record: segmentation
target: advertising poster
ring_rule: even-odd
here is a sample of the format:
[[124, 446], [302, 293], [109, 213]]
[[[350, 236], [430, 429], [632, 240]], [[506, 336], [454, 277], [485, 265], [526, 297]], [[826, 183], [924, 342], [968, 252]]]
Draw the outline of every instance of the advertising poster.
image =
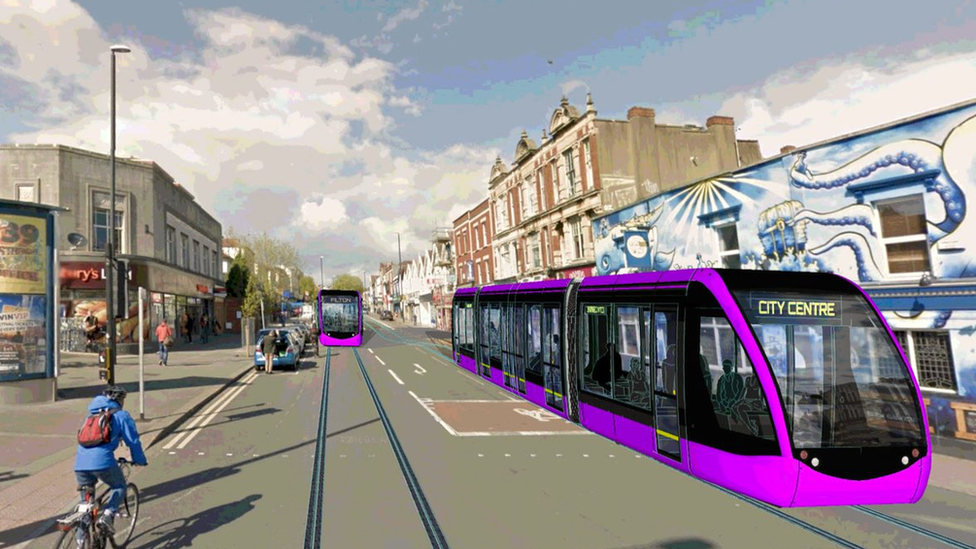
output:
[[0, 374], [15, 375], [44, 374], [46, 366], [46, 296], [24, 295], [8, 295], [0, 294]]
[[0, 293], [46, 294], [47, 276], [46, 235], [46, 218], [31, 217], [6, 214], [0, 214]]

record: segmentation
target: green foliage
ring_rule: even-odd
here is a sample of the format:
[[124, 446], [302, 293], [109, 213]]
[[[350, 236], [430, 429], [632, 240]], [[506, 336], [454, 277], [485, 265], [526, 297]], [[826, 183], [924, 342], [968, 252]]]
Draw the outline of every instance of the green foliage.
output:
[[317, 294], [317, 285], [311, 276], [305, 275], [299, 281], [298, 287], [300, 296], [304, 297], [307, 295], [309, 299], [315, 299]]
[[343, 274], [334, 278], [330, 288], [340, 290], [355, 290], [361, 292], [364, 290], [362, 280], [358, 277], [347, 274]]
[[242, 316], [253, 318], [259, 316], [261, 311], [260, 308], [261, 301], [264, 297], [264, 293], [259, 282], [253, 277], [249, 277], [246, 288], [243, 302], [241, 306]]
[[227, 288], [228, 296], [237, 298], [244, 297], [251, 278], [245, 255], [243, 252], [239, 252], [232, 262], [228, 273], [227, 284]]

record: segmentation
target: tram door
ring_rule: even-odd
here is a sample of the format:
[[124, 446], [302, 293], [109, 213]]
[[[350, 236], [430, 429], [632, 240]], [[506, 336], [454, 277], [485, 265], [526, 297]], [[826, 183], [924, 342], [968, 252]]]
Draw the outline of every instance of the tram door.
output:
[[655, 304], [653, 309], [645, 310], [645, 325], [650, 332], [645, 340], [654, 344], [653, 352], [654, 374], [654, 417], [657, 448], [659, 453], [680, 461], [680, 443], [678, 425], [678, 373], [684, 370], [679, 362], [684, 356], [677, 344], [678, 318], [676, 305]]
[[524, 395], [526, 392], [525, 369], [525, 358], [526, 348], [525, 337], [527, 328], [525, 322], [525, 306], [517, 303], [514, 307], [514, 330], [513, 339], [514, 343], [515, 375], [517, 382], [518, 391]]
[[502, 344], [502, 363], [504, 375], [504, 382], [506, 387], [513, 389], [517, 386], [517, 380], [515, 372], [515, 347], [514, 343], [515, 339], [513, 318], [514, 314], [512, 304], [503, 304], [501, 307], [501, 317], [500, 328]]

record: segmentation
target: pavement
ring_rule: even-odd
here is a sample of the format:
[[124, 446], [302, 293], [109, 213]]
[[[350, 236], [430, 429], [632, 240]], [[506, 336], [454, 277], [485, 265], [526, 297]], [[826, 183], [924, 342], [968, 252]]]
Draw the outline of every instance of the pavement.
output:
[[[78, 500], [73, 472], [76, 433], [90, 400], [104, 389], [106, 383], [98, 377], [97, 354], [62, 353], [57, 402], [0, 406], [0, 503], [0, 547], [13, 547], [47, 529]], [[140, 419], [138, 356], [119, 356], [115, 381], [129, 391], [125, 409], [136, 419], [143, 447], [147, 449], [167, 435], [186, 418], [198, 411], [226, 387], [244, 376], [252, 367], [252, 356], [240, 348], [240, 334], [225, 334], [212, 338], [205, 344], [196, 342], [171, 350], [167, 367], [159, 366], [154, 345], [147, 345], [144, 360], [144, 419]], [[127, 455], [127, 450], [120, 449], [119, 455]]]

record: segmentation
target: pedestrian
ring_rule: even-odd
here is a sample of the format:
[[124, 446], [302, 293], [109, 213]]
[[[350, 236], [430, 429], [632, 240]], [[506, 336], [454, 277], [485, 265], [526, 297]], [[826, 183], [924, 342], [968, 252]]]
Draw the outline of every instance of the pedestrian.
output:
[[201, 317], [200, 324], [201, 334], [201, 338], [203, 343], [208, 343], [209, 338], [210, 320], [208, 315], [205, 311]]
[[159, 365], [164, 366], [168, 366], [168, 348], [173, 344], [173, 332], [164, 318], [160, 322], [155, 331], [156, 336], [159, 346], [158, 354], [160, 359], [159, 361]]
[[268, 375], [273, 373], [273, 360], [277, 345], [277, 330], [271, 330], [264, 338], [262, 341], [262, 349], [265, 360], [265, 371]]
[[83, 322], [86, 336], [86, 351], [93, 351], [95, 347], [94, 343], [96, 334], [98, 329], [98, 323], [97, 319], [90, 309], [87, 312]]
[[193, 321], [192, 317], [188, 313], [184, 312], [183, 319], [183, 328], [185, 332], [186, 340], [187, 344], [192, 343]]

